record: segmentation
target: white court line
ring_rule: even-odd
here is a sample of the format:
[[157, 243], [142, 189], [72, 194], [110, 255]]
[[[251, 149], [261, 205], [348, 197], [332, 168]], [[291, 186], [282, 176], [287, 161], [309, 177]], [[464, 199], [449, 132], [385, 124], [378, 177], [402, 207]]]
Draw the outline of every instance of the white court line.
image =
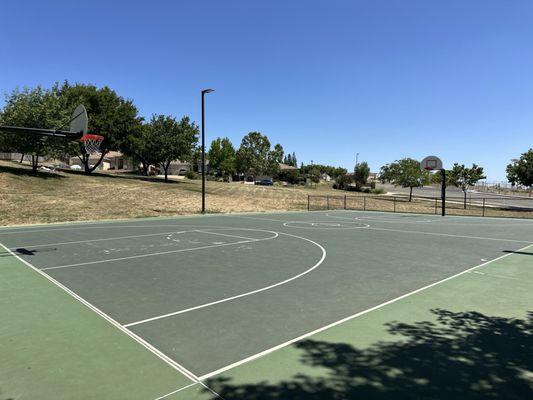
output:
[[523, 279], [513, 277], [498, 275], [487, 273], [482, 272], [478, 271], [473, 271], [474, 274], [477, 274], [490, 277], [502, 279], [507, 279], [512, 280], [523, 281]]
[[99, 315], [121, 331], [129, 336], [166, 363], [174, 369], [181, 373], [194, 382], [200, 382], [197, 376], [158, 350], [139, 336], [124, 327], [111, 317], [65, 286], [50, 276], [40, 270], [27, 261], [18, 256], [0, 242], [0, 245], [9, 253], [34, 271], [66, 292], [72, 297]]
[[192, 383], [180, 388], [161, 396], [153, 400], [161, 400], [166, 398], [172, 395], [182, 391], [198, 384], [200, 383], [198, 382], [194, 382], [196, 383]]
[[382, 228], [370, 227], [369, 230], [383, 231], [387, 231], [405, 233], [422, 234], [427, 235], [447, 237], [461, 238], [477, 240], [503, 241], [521, 243], [527, 243], [531, 244], [533, 241], [529, 241], [512, 239], [498, 238], [482, 237], [463, 235], [447, 234], [443, 233], [429, 232], [409, 230], [404, 230], [388, 228]]
[[[351, 320], [391, 304], [400, 300], [438, 285], [472, 271], [509, 256], [516, 253], [508, 253], [501, 256], [468, 269], [453, 275], [400, 296], [347, 317], [317, 329], [299, 336], [290, 340], [251, 356], [201, 376], [198, 378], [202, 381], [209, 378], [259, 358], [290, 345], [298, 341], [302, 340]], [[532, 245], [529, 245], [515, 251], [521, 251], [530, 247]]]
[[288, 221], [286, 219], [284, 220], [272, 219], [268, 218], [252, 217], [240, 215], [235, 215], [227, 214], [226, 217], [232, 217], [248, 219], [258, 220], [269, 221], [280, 222], [284, 222]]
[[274, 239], [272, 238], [266, 238], [268, 239], [246, 240], [248, 241], [243, 240], [231, 243], [227, 243], [212, 245], [202, 246], [191, 248], [182, 249], [138, 255], [94, 261], [72, 264], [41, 268], [42, 271], [75, 267], [80, 266], [91, 265], [110, 262], [140, 258], [170, 254], [175, 253], [186, 252], [211, 248], [228, 246], [248, 243], [260, 241]]
[[166, 355], [136, 334], [124, 327], [111, 317], [55, 279], [40, 270], [27, 261], [23, 259], [14, 253], [8, 248], [1, 243], [0, 244], [5, 250], [24, 264], [43, 277], [67, 293], [72, 297], [94, 312], [99, 315], [115, 327], [130, 337], [167, 364], [168, 365], [192, 381], [203, 386], [207, 390], [214, 394], [219, 398], [223, 399], [220, 395], [210, 388], [204, 383], [193, 373]]
[[[210, 234], [222, 236], [237, 238], [252, 241], [257, 241], [260, 239], [244, 237], [235, 235], [225, 234], [220, 233], [212, 232], [201, 230], [193, 230], [196, 232], [208, 234]], [[278, 236], [277, 232], [276, 234], [272, 239], [276, 238]]]
[[[460, 215], [447, 215], [444, 217], [432, 214], [425, 214], [415, 213], [376, 211], [352, 210], [330, 210], [330, 212], [340, 213], [344, 212], [347, 213], [362, 214], [367, 218], [373, 217], [373, 214], [383, 214], [388, 216], [399, 215], [415, 215], [428, 217], [432, 216], [436, 218], [431, 221], [438, 222], [443, 225], [486, 226], [501, 226], [505, 227], [512, 226], [533, 226], [533, 220], [530, 218], [506, 217], [478, 216], [474, 215], [470, 216]], [[469, 223], [465, 224], [455, 222], [456, 219], [469, 219], [473, 222], [477, 222], [474, 224]], [[504, 223], [507, 221], [511, 221], [514, 223]], [[499, 221], [504, 221], [503, 223], [499, 223]]]
[[[133, 238], [144, 237], [173, 234], [178, 234], [195, 231], [200, 231], [198, 230], [184, 230], [180, 231], [172, 231], [159, 233], [135, 235], [124, 236], [92, 239], [88, 239], [73, 241], [50, 243], [33, 245], [29, 244], [20, 245], [16, 247], [12, 247], [11, 249], [24, 248], [33, 248], [74, 244], [95, 242], [111, 240], [117, 240]], [[181, 227], [206, 229], [217, 230], [246, 230], [253, 231], [258, 229], [249, 228], [229, 227], [225, 226], [211, 225], [204, 226], [200, 225], [162, 225], [156, 227], [174, 227], [178, 228]], [[256, 240], [249, 238], [245, 238], [251, 240]], [[203, 232], [207, 234], [211, 232]]]
[[310, 239], [295, 235], [281, 232], [278, 234], [297, 238], [303, 240], [307, 241], [315, 245], [321, 249], [322, 255], [319, 261], [315, 265], [299, 274], [287, 279], [265, 287], [230, 297], [182, 310], [153, 317], [122, 325], [125, 327], [130, 327], [177, 315], [204, 308], [255, 294], [286, 284], [299, 278], [313, 271], [321, 265], [326, 257], [327, 253], [324, 247], [318, 243]]
[[118, 240], [134, 238], [147, 237], [162, 235], [175, 234], [180, 234], [188, 231], [172, 231], [170, 232], [166, 232], [149, 234], [114, 237], [94, 239], [90, 239], [74, 241], [62, 242], [44, 244], [36, 245], [21, 245], [10, 249], [25, 248], [35, 248], [51, 246], [55, 246], [73, 244], [86, 243], [103, 241], [112, 240]]

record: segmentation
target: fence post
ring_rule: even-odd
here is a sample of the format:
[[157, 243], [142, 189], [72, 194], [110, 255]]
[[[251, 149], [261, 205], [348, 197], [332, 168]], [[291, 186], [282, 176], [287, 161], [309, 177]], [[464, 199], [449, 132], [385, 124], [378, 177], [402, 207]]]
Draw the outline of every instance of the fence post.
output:
[[394, 196], [393, 199], [393, 203], [394, 207], [393, 208], [393, 212], [396, 212], [396, 196]]
[[485, 198], [483, 198], [482, 211], [482, 215], [484, 218], [485, 214]]
[[327, 210], [329, 210], [329, 195], [326, 196], [327, 202]]
[[346, 200], [346, 195], [344, 195], [344, 210], [346, 210], [346, 202], [347, 198]]
[[310, 211], [310, 195], [308, 195], [307, 204], [307, 211]]
[[366, 211], [366, 196], [363, 196], [363, 203], [364, 201], [363, 211]]

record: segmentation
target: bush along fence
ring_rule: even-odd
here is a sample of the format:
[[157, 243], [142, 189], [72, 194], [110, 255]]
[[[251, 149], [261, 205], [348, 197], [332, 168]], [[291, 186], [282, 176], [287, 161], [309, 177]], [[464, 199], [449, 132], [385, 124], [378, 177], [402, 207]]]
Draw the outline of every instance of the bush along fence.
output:
[[[307, 211], [331, 210], [381, 211], [440, 215], [442, 203], [440, 197], [424, 197], [414, 196], [410, 202], [408, 196], [353, 196], [347, 195], [341, 196], [331, 195], [308, 195]], [[447, 215], [485, 216], [527, 218], [533, 218], [533, 199], [522, 198], [492, 197], [466, 197], [447, 197], [445, 205]]]

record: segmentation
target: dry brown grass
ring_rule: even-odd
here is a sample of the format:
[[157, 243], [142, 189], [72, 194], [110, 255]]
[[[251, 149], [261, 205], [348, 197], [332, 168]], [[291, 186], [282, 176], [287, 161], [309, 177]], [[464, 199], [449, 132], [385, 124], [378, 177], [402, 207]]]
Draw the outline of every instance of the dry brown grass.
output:
[[[84, 175], [80, 173], [61, 173], [57, 174], [41, 172], [35, 175], [26, 167], [14, 162], [0, 161], [0, 225], [8, 225], [83, 220], [115, 219], [200, 213], [201, 195], [201, 182], [197, 180], [185, 180], [167, 183], [158, 180], [122, 175]], [[298, 210], [306, 210], [308, 194], [317, 195], [339, 194], [328, 185], [320, 185], [316, 188], [290, 187], [269, 187], [207, 181], [207, 212], [244, 212]]]
[[[42, 172], [34, 175], [29, 168], [14, 162], [0, 161], [0, 225], [7, 225], [72, 221], [164, 216], [199, 213], [201, 200], [201, 182], [188, 180], [166, 183], [159, 180], [123, 175], [84, 175], [80, 173], [61, 173], [57, 174]], [[344, 192], [333, 190], [330, 185], [320, 185], [316, 188], [292, 187], [269, 187], [207, 181], [207, 211], [215, 213], [306, 210], [308, 195], [325, 197], [313, 198], [312, 209], [344, 209]], [[392, 211], [428, 214], [440, 214], [440, 202], [435, 206], [435, 202], [426, 200], [394, 201], [392, 196], [375, 196], [351, 192], [347, 196], [346, 208], [356, 210]], [[533, 218], [533, 212], [512, 211], [486, 207], [484, 216], [496, 216]], [[470, 206], [464, 211], [461, 204], [449, 203], [448, 215], [482, 215], [482, 207]]]

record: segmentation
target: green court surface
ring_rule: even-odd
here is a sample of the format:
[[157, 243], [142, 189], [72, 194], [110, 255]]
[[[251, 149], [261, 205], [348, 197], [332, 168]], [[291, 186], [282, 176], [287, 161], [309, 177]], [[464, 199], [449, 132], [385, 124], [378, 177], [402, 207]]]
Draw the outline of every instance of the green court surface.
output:
[[533, 391], [532, 323], [533, 299], [533, 220], [474, 218], [341, 211], [218, 215], [0, 228], [0, 318], [0, 399], [279, 399], [430, 398], [527, 398]]

